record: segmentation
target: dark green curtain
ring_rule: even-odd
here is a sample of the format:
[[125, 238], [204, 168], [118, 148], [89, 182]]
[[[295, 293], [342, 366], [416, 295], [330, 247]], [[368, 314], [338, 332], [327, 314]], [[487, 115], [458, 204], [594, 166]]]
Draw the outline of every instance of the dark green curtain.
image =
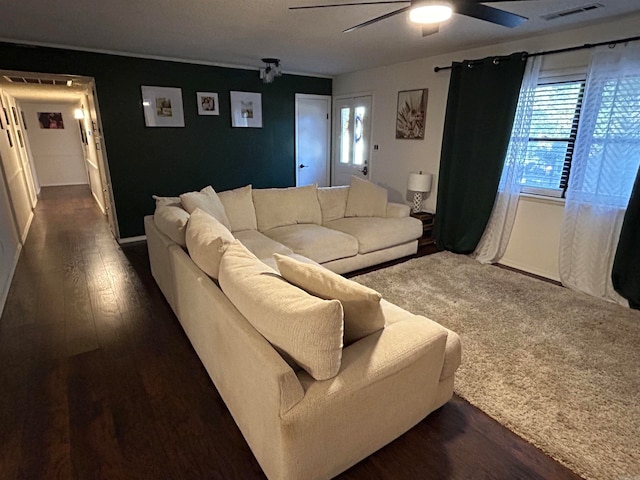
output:
[[625, 215], [613, 265], [612, 278], [614, 289], [621, 295], [628, 300], [631, 308], [640, 309], [640, 169], [639, 169]]
[[526, 53], [521, 52], [505, 57], [493, 57], [453, 64], [449, 89], [440, 163], [435, 231], [436, 244], [441, 248], [458, 253], [471, 253], [476, 248], [488, 221], [494, 204], [508, 146], [526, 63]]

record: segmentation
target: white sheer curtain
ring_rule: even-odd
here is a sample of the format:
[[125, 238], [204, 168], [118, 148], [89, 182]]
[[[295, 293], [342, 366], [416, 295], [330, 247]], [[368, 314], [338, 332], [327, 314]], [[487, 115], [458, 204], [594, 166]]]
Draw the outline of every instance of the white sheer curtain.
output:
[[560, 276], [563, 284], [567, 287], [622, 304], [627, 304], [626, 300], [614, 291], [611, 279], [612, 266], [623, 219], [640, 161], [640, 44], [632, 43], [626, 46], [620, 45], [595, 51], [589, 69], [568, 189], [561, 236], [560, 259]]
[[524, 76], [508, 149], [495, 203], [488, 223], [477, 247], [471, 256], [475, 258], [482, 263], [494, 263], [499, 261], [505, 252], [514, 222], [521, 188], [520, 182], [523, 174], [524, 162], [526, 158], [535, 91], [537, 85], [542, 56], [529, 58]]

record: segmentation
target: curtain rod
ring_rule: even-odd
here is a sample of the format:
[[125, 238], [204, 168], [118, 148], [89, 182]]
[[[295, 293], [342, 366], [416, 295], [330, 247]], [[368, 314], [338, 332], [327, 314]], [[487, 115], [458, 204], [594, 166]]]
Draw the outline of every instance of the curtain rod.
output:
[[[640, 36], [631, 37], [610, 41], [601, 42], [593, 44], [586, 44], [579, 46], [569, 47], [560, 49], [538, 52], [537, 53], [525, 54], [525, 58], [546, 55], [563, 53], [585, 49], [589, 49], [601, 46], [608, 45], [615, 45], [621, 43], [623, 43], [640, 40]], [[438, 66], [434, 67], [434, 72], [438, 72], [442, 70], [449, 70], [453, 67], [450, 64], [449, 66], [441, 67]]]

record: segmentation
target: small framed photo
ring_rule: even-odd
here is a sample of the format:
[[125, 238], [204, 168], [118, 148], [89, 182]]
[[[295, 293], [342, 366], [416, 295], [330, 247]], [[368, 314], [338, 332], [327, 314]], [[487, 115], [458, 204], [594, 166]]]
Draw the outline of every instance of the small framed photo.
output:
[[198, 115], [219, 115], [219, 109], [218, 94], [211, 92], [196, 92], [197, 97]]
[[416, 89], [418, 90], [399, 91], [398, 96], [396, 130], [396, 139], [424, 139], [425, 131], [426, 112], [428, 93], [428, 89]]
[[247, 92], [231, 91], [230, 94], [231, 105], [232, 127], [239, 127], [262, 128], [262, 116], [261, 93]]
[[37, 113], [39, 124], [41, 129], [64, 129], [64, 123], [63, 118], [61, 112], [39, 112]]
[[145, 119], [145, 125], [148, 127], [185, 127], [182, 97], [181, 88], [148, 86], [141, 86], [142, 98], [142, 102]]

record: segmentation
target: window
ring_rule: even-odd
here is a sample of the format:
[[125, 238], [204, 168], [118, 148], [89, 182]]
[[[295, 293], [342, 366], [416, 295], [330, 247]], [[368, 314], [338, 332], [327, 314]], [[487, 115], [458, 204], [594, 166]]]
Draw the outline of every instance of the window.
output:
[[[366, 111], [365, 106], [357, 106], [353, 108], [349, 107], [342, 107], [340, 111], [340, 118], [341, 126], [340, 130], [341, 140], [341, 145], [339, 161], [343, 164], [363, 165], [365, 162], [365, 155], [363, 133]], [[353, 150], [353, 158], [351, 153]]]
[[539, 83], [535, 92], [527, 152], [521, 184], [523, 193], [533, 193], [548, 196], [563, 197], [567, 187], [585, 87], [585, 79], [557, 79], [551, 80], [544, 80]]

